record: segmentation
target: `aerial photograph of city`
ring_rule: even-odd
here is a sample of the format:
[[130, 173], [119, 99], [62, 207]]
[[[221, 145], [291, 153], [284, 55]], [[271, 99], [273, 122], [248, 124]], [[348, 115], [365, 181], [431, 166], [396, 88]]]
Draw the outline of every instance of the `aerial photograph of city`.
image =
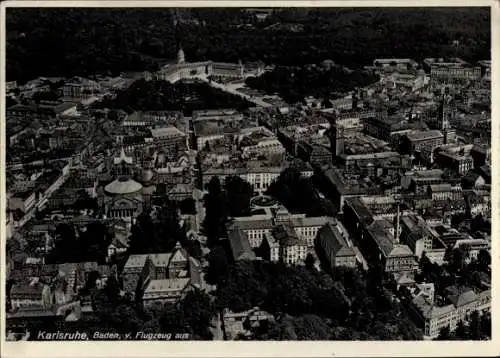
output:
[[491, 7], [224, 7], [87, 8], [7, 7], [5, 18], [5, 191], [4, 195], [5, 311], [4, 340], [14, 341], [492, 341], [491, 298], [491, 148]]

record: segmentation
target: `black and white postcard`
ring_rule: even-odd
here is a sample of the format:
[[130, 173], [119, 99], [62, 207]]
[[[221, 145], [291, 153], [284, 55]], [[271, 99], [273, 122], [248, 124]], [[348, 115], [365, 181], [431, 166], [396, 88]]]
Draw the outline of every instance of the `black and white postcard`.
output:
[[498, 1], [393, 3], [357, 2], [276, 3], [270, 2], [213, 3], [43, 2], [6, 2], [2, 8], [2, 181], [2, 334], [8, 356], [58, 356], [73, 346], [71, 356], [90, 356], [114, 345], [105, 355], [161, 356], [168, 354], [216, 355], [353, 355], [389, 355], [394, 344], [397, 354], [494, 355], [493, 270], [498, 261], [498, 239], [493, 238], [499, 211], [494, 196], [495, 120], [500, 114], [492, 103], [498, 71], [499, 7]]

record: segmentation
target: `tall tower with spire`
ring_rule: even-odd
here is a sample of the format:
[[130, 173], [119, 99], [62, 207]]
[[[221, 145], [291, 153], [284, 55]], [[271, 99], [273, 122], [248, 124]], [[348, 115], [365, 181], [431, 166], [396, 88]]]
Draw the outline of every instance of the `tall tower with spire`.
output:
[[344, 153], [345, 148], [344, 147], [344, 128], [333, 120], [330, 125], [329, 133], [329, 137], [331, 146], [332, 158], [334, 162], [336, 161], [338, 156]]
[[182, 46], [179, 42], [179, 49], [177, 55], [177, 63], [180, 64], [184, 64], [185, 62], [185, 56], [184, 52], [182, 48]]
[[456, 118], [457, 111], [455, 102], [451, 95], [443, 93], [439, 109], [437, 125], [438, 129], [442, 131], [444, 135], [444, 143], [448, 144], [452, 143], [456, 141], [456, 133], [451, 124]]
[[171, 9], [171, 13], [172, 27], [174, 28], [174, 32], [175, 40], [176, 41], [178, 50], [177, 55], [177, 64], [181, 64], [185, 63], [185, 55], [182, 47], [181, 40], [181, 30], [179, 25], [180, 25], [181, 14], [180, 9]]

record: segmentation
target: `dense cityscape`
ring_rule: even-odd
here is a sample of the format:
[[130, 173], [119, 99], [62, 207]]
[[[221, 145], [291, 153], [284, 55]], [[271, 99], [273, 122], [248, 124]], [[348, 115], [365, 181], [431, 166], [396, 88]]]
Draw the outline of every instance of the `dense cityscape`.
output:
[[7, 9], [6, 158], [6, 340], [239, 340], [491, 340], [491, 86], [490, 17], [489, 8], [381, 9], [278, 8], [176, 9]]

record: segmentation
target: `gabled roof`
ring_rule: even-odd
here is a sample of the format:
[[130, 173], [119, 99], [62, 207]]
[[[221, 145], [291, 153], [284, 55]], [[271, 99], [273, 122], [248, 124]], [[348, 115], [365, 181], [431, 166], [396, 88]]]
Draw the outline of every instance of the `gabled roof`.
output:
[[130, 255], [124, 267], [124, 269], [131, 268], [140, 268], [144, 267], [145, 264], [148, 256], [147, 254], [143, 254], [139, 255]]
[[396, 246], [395, 244], [389, 255], [390, 256], [394, 257], [397, 256], [413, 256], [413, 254], [407, 245], [405, 245], [397, 244]]
[[173, 253], [172, 254], [170, 261], [170, 263], [175, 262], [173, 263], [178, 263], [187, 262], [188, 260], [188, 255], [185, 249], [184, 249], [179, 245], [177, 245]]
[[320, 245], [327, 245], [327, 241], [335, 252], [335, 256], [339, 257], [346, 256], [355, 256], [356, 254], [353, 248], [348, 246], [346, 241], [335, 227], [333, 223], [329, 222], [319, 229], [317, 235]]
[[402, 285], [411, 284], [415, 283], [415, 281], [413, 277], [411, 277], [410, 273], [406, 271], [402, 272], [396, 272], [394, 275], [395, 281], [396, 279], [397, 284]]
[[233, 256], [235, 260], [252, 260], [256, 258], [256, 257], [250, 245], [247, 235], [243, 233], [241, 229], [233, 229], [228, 232], [228, 239]]
[[447, 183], [445, 183], [441, 184], [429, 185], [431, 191], [434, 192], [448, 192], [452, 190], [452, 188], [451, 184]]
[[477, 296], [472, 289], [460, 289], [455, 287], [451, 287], [447, 290], [452, 294], [448, 295], [449, 300], [457, 307], [463, 306], [476, 300]]
[[156, 128], [152, 129], [151, 132], [153, 138], [172, 137], [176, 137], [185, 136], [185, 134], [174, 126], [166, 126], [168, 127]]
[[44, 289], [46, 286], [40, 283], [34, 284], [33, 285], [21, 283], [20, 284], [16, 284], [12, 286], [10, 293], [11, 298], [18, 298], [38, 296], [42, 299], [42, 293]]
[[123, 236], [119, 235], [121, 236], [115, 236], [112, 241], [111, 244], [112, 245], [116, 248], [128, 248], [127, 237]]
[[472, 171], [469, 171], [463, 178], [462, 180], [471, 183], [475, 183], [481, 176], [481, 175]]
[[193, 185], [188, 183], [178, 183], [170, 190], [169, 190], [168, 194], [172, 195], [173, 194], [179, 194], [192, 193], [193, 189]]
[[172, 279], [151, 280], [147, 286], [144, 292], [145, 296], [150, 293], [173, 292], [180, 291], [184, 290], [190, 281], [190, 278], [176, 278]]
[[127, 164], [131, 164], [133, 163], [133, 159], [131, 156], [127, 156], [125, 153], [124, 148], [122, 148], [119, 157], [114, 157], [114, 165], [119, 164], [123, 162]]
[[156, 254], [150, 254], [149, 257], [151, 261], [155, 267], [168, 267], [169, 263], [171, 259], [171, 253], [158, 253]]
[[273, 222], [271, 217], [261, 216], [261, 218], [254, 217], [250, 217], [246, 220], [242, 218], [234, 218], [233, 222], [228, 225], [228, 230], [236, 229], [247, 230], [252, 230], [267, 229], [271, 230], [273, 226]]
[[389, 230], [393, 229], [391, 223], [385, 220], [375, 220], [369, 227], [368, 225], [368, 230], [382, 253], [386, 257], [390, 256], [394, 248], [394, 238], [391, 234]]

